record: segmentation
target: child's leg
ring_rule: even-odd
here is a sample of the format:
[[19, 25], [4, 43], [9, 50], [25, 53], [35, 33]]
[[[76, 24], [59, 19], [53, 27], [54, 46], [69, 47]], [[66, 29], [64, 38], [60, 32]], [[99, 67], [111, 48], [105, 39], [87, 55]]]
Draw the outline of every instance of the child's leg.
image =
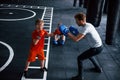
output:
[[45, 59], [47, 58], [45, 58], [43, 49], [41, 50], [40, 51], [38, 55], [38, 59], [39, 59], [41, 63], [40, 62], [41, 66], [41, 70], [43, 70], [47, 71], [47, 70], [44, 65], [45, 63]]
[[30, 64], [29, 60], [28, 62], [27, 60], [26, 65], [24, 71], [24, 76], [27, 77], [27, 74], [28, 68]]
[[36, 53], [38, 52], [30, 50], [30, 52], [28, 56], [27, 63], [26, 61], [25, 71], [28, 71], [28, 68], [31, 62], [34, 62], [36, 59], [35, 58], [37, 54]]
[[66, 38], [63, 34], [62, 36], [62, 40], [65, 41]]
[[60, 44], [63, 45], [64, 45], [65, 41], [65, 37], [66, 38], [63, 34], [61, 37], [62, 40], [60, 40]]
[[59, 44], [58, 43], [59, 36], [57, 35], [54, 36], [53, 44], [55, 45]]
[[42, 60], [41, 61], [41, 70], [45, 71], [49, 71], [48, 70], [44, 65], [44, 62], [46, 61]]
[[26, 64], [24, 71], [28, 71], [28, 68], [30, 64], [31, 63], [27, 61]]
[[44, 62], [46, 61], [42, 60], [41, 61], [41, 68], [44, 68]]
[[58, 35], [55, 35], [54, 38], [55, 41], [58, 41], [59, 37]]

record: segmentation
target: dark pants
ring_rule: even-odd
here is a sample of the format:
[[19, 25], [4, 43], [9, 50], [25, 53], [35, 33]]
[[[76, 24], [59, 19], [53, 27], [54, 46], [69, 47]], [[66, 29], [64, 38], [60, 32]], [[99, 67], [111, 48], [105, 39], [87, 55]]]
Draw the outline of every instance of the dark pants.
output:
[[96, 59], [94, 58], [96, 57], [92, 57], [98, 54], [102, 51], [103, 47], [101, 46], [102, 47], [92, 48], [91, 48], [87, 50], [80, 55], [79, 55], [77, 59], [78, 67], [78, 74], [81, 78], [82, 77], [83, 63], [84, 60], [88, 59], [92, 62], [95, 67], [96, 68], [100, 68], [100, 67]]
[[[79, 7], [83, 4], [83, 0], [79, 0]], [[77, 3], [77, 0], [74, 0], [73, 5], [75, 7]]]

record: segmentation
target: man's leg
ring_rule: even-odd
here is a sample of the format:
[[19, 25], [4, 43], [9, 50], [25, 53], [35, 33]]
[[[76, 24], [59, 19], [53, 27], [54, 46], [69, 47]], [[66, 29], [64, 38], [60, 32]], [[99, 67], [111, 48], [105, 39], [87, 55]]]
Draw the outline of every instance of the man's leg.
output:
[[[95, 67], [95, 71], [98, 72], [102, 72], [102, 68], [100, 68], [100, 66], [98, 62], [94, 56], [92, 57], [89, 58], [89, 59], [93, 64]], [[103, 49], [103, 47], [97, 47], [99, 48], [94, 48], [95, 50], [94, 51], [94, 55], [96, 55], [100, 53]]]
[[93, 63], [93, 65], [97, 68], [99, 68], [99, 64], [95, 57], [92, 57], [88, 59]]
[[90, 53], [93, 53], [95, 51], [91, 48], [89, 49], [81, 54], [82, 55], [79, 55], [77, 59], [78, 67], [78, 75], [72, 78], [72, 80], [82, 80], [82, 76], [83, 68], [83, 61], [86, 59], [88, 59], [94, 55]]
[[95, 57], [92, 57], [88, 59], [93, 63], [94, 67], [95, 66], [94, 70], [97, 72], [102, 72], [102, 68], [100, 68], [100, 66], [98, 62]]

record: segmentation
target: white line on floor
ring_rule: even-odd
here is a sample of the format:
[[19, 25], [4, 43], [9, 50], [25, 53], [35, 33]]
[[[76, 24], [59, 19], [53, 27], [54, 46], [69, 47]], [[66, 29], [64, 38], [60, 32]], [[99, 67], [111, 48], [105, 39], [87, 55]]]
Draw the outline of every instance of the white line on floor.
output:
[[36, 16], [36, 13], [33, 11], [28, 9], [16, 8], [0, 8], [0, 10], [8, 10], [6, 9], [13, 10], [18, 10], [27, 11], [33, 13], [33, 15], [28, 17], [16, 19], [0, 19], [0, 21], [15, 21], [24, 20], [32, 18]]
[[10, 53], [9, 57], [5, 64], [0, 68], [0, 72], [4, 70], [11, 62], [14, 56], [14, 52], [12, 48], [11, 48], [9, 44], [8, 46], [8, 44], [1, 41], [0, 40], [0, 44], [1, 44], [7, 47]]

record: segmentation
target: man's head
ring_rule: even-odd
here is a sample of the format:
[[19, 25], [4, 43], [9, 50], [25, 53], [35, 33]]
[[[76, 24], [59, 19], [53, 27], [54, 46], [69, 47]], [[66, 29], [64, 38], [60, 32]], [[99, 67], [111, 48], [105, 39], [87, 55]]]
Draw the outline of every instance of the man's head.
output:
[[44, 25], [44, 21], [40, 19], [37, 19], [35, 22], [36, 29], [38, 30], [42, 30]]
[[83, 13], [79, 13], [74, 16], [74, 17], [76, 21], [76, 22], [78, 25], [79, 26], [84, 26], [86, 23], [86, 15]]

